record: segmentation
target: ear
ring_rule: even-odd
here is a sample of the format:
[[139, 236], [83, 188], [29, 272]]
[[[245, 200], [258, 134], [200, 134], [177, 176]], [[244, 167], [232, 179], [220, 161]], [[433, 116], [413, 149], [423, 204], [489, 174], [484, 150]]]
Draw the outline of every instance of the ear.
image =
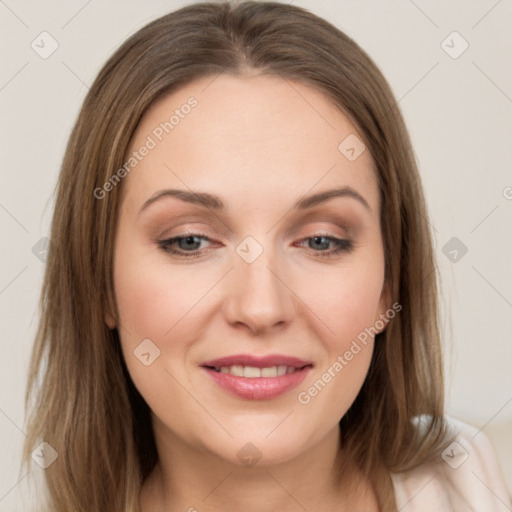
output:
[[113, 330], [112, 329], [116, 328], [117, 324], [115, 319], [111, 314], [107, 312], [105, 315], [105, 322], [109, 328], [109, 329]]
[[111, 306], [106, 306], [104, 316], [104, 320], [107, 325], [111, 330], [117, 327], [117, 321], [115, 316], [112, 312], [112, 310]]

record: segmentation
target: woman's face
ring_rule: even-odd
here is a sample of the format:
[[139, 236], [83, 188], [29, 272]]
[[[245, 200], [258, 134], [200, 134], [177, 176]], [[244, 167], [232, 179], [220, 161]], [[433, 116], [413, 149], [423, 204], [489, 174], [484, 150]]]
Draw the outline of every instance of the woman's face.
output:
[[362, 144], [354, 126], [318, 92], [301, 83], [270, 76], [222, 76], [203, 78], [157, 101], [142, 119], [126, 157], [136, 164], [123, 180], [123, 195], [115, 243], [114, 278], [117, 314], [105, 313], [108, 325], [119, 329], [124, 357], [133, 382], [152, 410], [155, 436], [171, 450], [179, 444], [243, 465], [261, 457], [258, 464], [271, 464], [288, 460], [338, 432], [338, 423], [357, 396], [367, 373], [372, 354], [374, 327], [381, 331], [387, 305], [384, 292], [384, 258], [379, 219], [379, 194], [372, 158]]

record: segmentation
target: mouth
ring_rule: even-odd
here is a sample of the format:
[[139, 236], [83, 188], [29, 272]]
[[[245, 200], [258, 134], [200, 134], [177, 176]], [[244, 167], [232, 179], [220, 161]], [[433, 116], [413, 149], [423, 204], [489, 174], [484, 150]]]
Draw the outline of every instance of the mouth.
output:
[[242, 398], [252, 400], [268, 400], [274, 398], [299, 385], [314, 366], [311, 362], [293, 357], [278, 355], [271, 355], [263, 357], [242, 354], [204, 362], [199, 366], [208, 373], [215, 383], [225, 391]]

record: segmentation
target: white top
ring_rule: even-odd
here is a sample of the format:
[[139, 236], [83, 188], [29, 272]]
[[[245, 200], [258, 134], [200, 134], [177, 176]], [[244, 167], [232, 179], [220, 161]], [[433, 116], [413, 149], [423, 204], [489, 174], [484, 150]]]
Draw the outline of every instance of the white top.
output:
[[397, 507], [400, 512], [512, 512], [512, 498], [506, 486], [503, 475], [491, 443], [486, 435], [474, 427], [446, 415], [446, 421], [457, 430], [456, 440], [445, 449], [439, 461], [423, 465], [407, 472], [391, 474], [395, 492]]

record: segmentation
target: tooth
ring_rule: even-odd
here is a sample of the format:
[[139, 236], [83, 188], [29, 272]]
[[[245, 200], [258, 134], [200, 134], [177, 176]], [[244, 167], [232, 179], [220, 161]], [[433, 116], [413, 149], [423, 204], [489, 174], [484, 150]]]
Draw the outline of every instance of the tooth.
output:
[[228, 366], [216, 367], [215, 370], [223, 374], [229, 374], [240, 377], [253, 378], [264, 377], [271, 378], [292, 373], [297, 370], [295, 367], [289, 367], [285, 365], [281, 365], [277, 366], [260, 368], [240, 365], [234, 365], [230, 367]]
[[230, 372], [232, 375], [237, 376], [243, 377], [244, 375], [244, 367], [240, 365], [234, 365], [230, 367]]
[[271, 367], [261, 368], [261, 377], [276, 377], [277, 375], [277, 367], [275, 366]]
[[252, 378], [257, 377], [261, 377], [261, 369], [259, 368], [247, 366], [243, 368], [243, 376], [246, 377]]
[[282, 376], [286, 374], [287, 372], [287, 366], [285, 365], [279, 365], [277, 368], [277, 374], [278, 376]]

